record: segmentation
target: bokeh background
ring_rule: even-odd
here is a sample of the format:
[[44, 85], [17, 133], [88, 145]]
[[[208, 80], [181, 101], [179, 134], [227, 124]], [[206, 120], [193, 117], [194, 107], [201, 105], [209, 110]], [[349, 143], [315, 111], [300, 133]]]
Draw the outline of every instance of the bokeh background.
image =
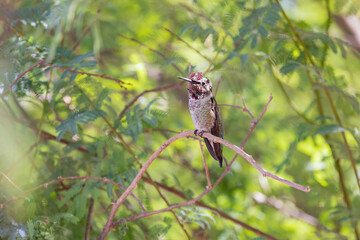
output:
[[[217, 103], [243, 106], [242, 98], [256, 119], [260, 114], [272, 93], [273, 99], [265, 114], [247, 141], [244, 150], [269, 172], [311, 188], [311, 192], [305, 193], [263, 176], [241, 157], [237, 158], [230, 171], [218, 186], [201, 199], [202, 204], [176, 209], [175, 212], [191, 239], [359, 239], [360, 191], [357, 173], [359, 166], [360, 13], [360, 2], [336, 0], [233, 1], [219, 0], [206, 1], [100, 0], [45, 1], [31, 0], [1, 0], [0, 5], [0, 174], [0, 202], [4, 203], [19, 195], [25, 195], [3, 205], [0, 211], [0, 238], [5, 239], [83, 239], [95, 239], [100, 235], [114, 201], [123, 191], [109, 183], [93, 180], [61, 181], [30, 190], [41, 184], [49, 183], [59, 177], [84, 176], [107, 178], [127, 187], [140, 168], [136, 159], [144, 163], [160, 145], [177, 132], [194, 129], [187, 106], [186, 85], [180, 83], [176, 76], [187, 76], [190, 62], [194, 71], [204, 72], [217, 90]], [[171, 205], [197, 196], [204, 191], [207, 183], [198, 140], [190, 138], [179, 140], [166, 149], [147, 171], [160, 188]], [[188, 239], [172, 213], [166, 212], [122, 224], [108, 235], [108, 239]], [[221, 111], [226, 140], [239, 147], [251, 126], [250, 115], [239, 109], [222, 106]], [[166, 204], [152, 184], [142, 180], [134, 192], [148, 211], [165, 208]], [[115, 220], [126, 218], [142, 212], [137, 202], [129, 198], [117, 213]], [[224, 172], [206, 151], [206, 157], [212, 183]], [[224, 148], [224, 156], [230, 161], [235, 154], [232, 150]], [[35, 64], [47, 58], [50, 65], [40, 64], [30, 69]], [[112, 79], [89, 75], [106, 75]], [[171, 86], [163, 91], [157, 88]]]

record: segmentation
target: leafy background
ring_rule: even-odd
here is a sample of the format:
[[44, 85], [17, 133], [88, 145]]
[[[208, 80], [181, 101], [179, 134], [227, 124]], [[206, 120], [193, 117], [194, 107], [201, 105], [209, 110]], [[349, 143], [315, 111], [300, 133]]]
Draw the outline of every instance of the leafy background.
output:
[[[215, 87], [221, 81], [216, 97], [218, 103], [242, 106], [241, 96], [255, 117], [259, 115], [272, 92], [274, 99], [244, 147], [266, 170], [312, 188], [309, 193], [304, 193], [273, 180], [264, 178], [243, 159], [238, 158], [231, 171], [216, 188], [200, 201], [215, 209], [198, 206], [184, 207], [175, 211], [193, 239], [267, 239], [240, 225], [238, 220], [279, 239], [359, 239], [360, 193], [354, 170], [359, 167], [359, 49], [349, 38], [351, 33], [345, 31], [341, 21], [350, 15], [360, 17], [360, 1], [321, 0], [296, 0], [272, 1], [255, 0], [251, 1], [159, 1], [147, 0], [125, 1], [98, 1], [76, 0], [71, 1], [1, 0], [0, 5], [0, 112], [1, 116], [0, 127], [0, 203], [5, 202], [37, 186], [62, 177], [75, 176], [105, 177], [127, 187], [140, 168], [133, 156], [144, 162], [167, 139], [177, 132], [194, 128], [187, 107], [186, 86], [179, 84], [165, 91], [145, 92], [119, 117], [124, 108], [141, 92], [178, 83], [177, 75], [186, 76], [189, 62], [193, 65], [193, 71], [206, 72]], [[93, 202], [93, 216], [90, 222], [90, 240], [98, 237], [106, 221], [112, 203], [123, 191], [109, 183], [93, 180], [72, 180], [48, 184], [17, 200], [3, 206], [0, 212], [0, 238], [5, 239], [84, 239], [89, 207]], [[206, 182], [198, 140], [182, 139], [166, 149], [148, 170], [153, 180], [178, 191], [187, 199], [197, 196], [205, 189]], [[108, 239], [187, 239], [172, 213], [167, 212], [123, 224], [109, 234]], [[251, 125], [251, 120], [245, 112], [227, 107], [221, 107], [226, 139], [239, 146]], [[151, 183], [142, 180], [134, 192], [149, 211], [167, 207]], [[142, 208], [130, 197], [119, 210], [116, 220], [140, 213]], [[212, 181], [218, 178], [223, 170], [205, 153]], [[185, 201], [173, 192], [162, 190], [171, 204]], [[50, 60], [31, 69], [8, 90], [17, 77], [39, 61]], [[230, 160], [234, 154], [228, 149], [224, 149], [225, 157]], [[232, 217], [226, 219], [219, 211]]]

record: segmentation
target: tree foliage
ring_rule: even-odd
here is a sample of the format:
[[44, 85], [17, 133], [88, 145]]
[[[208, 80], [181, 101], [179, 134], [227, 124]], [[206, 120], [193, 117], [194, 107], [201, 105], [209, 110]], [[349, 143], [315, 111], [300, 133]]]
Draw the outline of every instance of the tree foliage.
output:
[[[246, 143], [244, 150], [268, 171], [311, 188], [308, 194], [264, 177], [243, 159], [238, 158], [229, 172], [216, 187], [202, 198], [197, 204], [122, 223], [108, 235], [108, 239], [186, 239], [187, 234], [195, 239], [283, 239], [359, 239], [360, 187], [358, 180], [360, 135], [359, 130], [359, 81], [360, 47], [351, 42], [336, 19], [360, 15], [358, 1], [296, 1], [239, 0], [235, 1], [156, 1], [152, 0], [110, 1], [63, 0], [59, 1], [23, 0], [15, 1], [5, 0], [0, 3], [0, 134], [0, 239], [82, 239], [89, 231], [89, 239], [96, 239], [101, 234], [112, 206], [137, 175], [141, 166], [165, 141], [178, 132], [194, 128], [187, 107], [186, 86], [179, 84], [178, 75], [187, 76], [190, 61], [193, 71], [203, 72], [212, 82], [218, 103], [247, 107], [255, 117], [259, 116], [271, 93], [274, 97], [262, 119]], [[179, 140], [166, 149], [154, 162], [136, 188], [115, 215], [115, 222], [142, 213], [144, 207], [148, 212], [168, 207], [158, 189], [171, 205], [191, 199], [203, 193], [207, 182], [198, 140], [191, 138]], [[226, 140], [240, 146], [252, 124], [248, 114], [238, 109], [220, 106]], [[216, 181], [223, 171], [209, 154], [205, 153], [211, 181]], [[61, 179], [73, 176], [95, 176], [104, 181], [92, 179]], [[235, 153], [224, 147], [224, 156], [230, 161]]]

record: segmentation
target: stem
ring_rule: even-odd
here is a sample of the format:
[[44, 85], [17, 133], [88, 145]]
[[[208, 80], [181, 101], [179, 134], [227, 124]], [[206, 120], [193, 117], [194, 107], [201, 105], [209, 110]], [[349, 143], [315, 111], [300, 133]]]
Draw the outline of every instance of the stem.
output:
[[200, 139], [198, 139], [199, 141], [199, 143], [202, 155], [204, 167], [206, 175], [207, 181], [207, 188], [210, 187], [211, 187], [211, 182], [208, 168], [207, 166], [205, 157], [202, 143]]
[[[113, 223], [112, 222], [118, 209], [122, 204], [128, 196], [138, 184], [140, 180], [152, 163], [159, 155], [166, 148], [172, 143], [179, 139], [188, 137], [194, 134], [194, 130], [190, 130], [176, 135], [169, 139], [159, 147], [146, 162], [141, 169], [137, 175], [127, 189], [119, 198], [114, 204], [107, 221], [99, 238], [99, 240], [104, 240], [110, 230], [117, 225], [121, 224], [123, 220]], [[216, 143], [217, 142], [222, 144], [230, 148], [242, 156], [262, 174], [263, 176], [272, 178], [287, 185], [305, 192], [309, 192], [311, 188], [305, 187], [282, 178], [268, 172], [257, 164], [254, 159], [240, 148], [230, 143], [223, 139], [214, 136], [206, 132], [202, 135]], [[237, 155], [233, 159], [222, 174], [213, 185], [197, 197], [193, 199], [183, 203], [171, 206], [161, 210], [150, 212], [145, 212], [141, 214], [127, 218], [132, 220], [156, 214], [162, 212], [173, 210], [173, 209], [193, 204], [200, 199], [215, 187], [219, 184], [219, 183], [230, 170], [232, 165], [235, 160]]]
[[[290, 20], [281, 6], [279, 0], [275, 0], [279, 5], [281, 7], [281, 11], [286, 21], [299, 43], [302, 47], [306, 56], [314, 68], [316, 73], [321, 77], [321, 73], [318, 69], [303, 41], [298, 33], [295, 29]], [[318, 78], [318, 82], [322, 87], [324, 91], [330, 105], [332, 111], [339, 126], [342, 127], [343, 125], [333, 101], [332, 97], [326, 85], [322, 84], [320, 80]], [[360, 181], [358, 173], [356, 166], [356, 163], [344, 132], [341, 132], [342, 137], [347, 151], [351, 161], [352, 167], [353, 168], [356, 179], [357, 184], [359, 189], [360, 189]]]

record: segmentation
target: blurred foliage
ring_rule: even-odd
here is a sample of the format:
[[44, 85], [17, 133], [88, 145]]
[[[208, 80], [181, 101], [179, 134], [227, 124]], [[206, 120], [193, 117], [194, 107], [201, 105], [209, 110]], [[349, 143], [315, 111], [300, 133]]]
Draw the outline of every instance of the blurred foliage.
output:
[[[186, 87], [144, 94], [119, 119], [119, 115], [135, 96], [144, 91], [177, 83], [179, 75], [186, 76], [189, 61], [193, 66], [193, 71], [204, 71], [215, 87], [223, 76], [216, 97], [218, 103], [242, 105], [241, 96], [255, 117], [259, 116], [271, 93], [275, 96], [263, 118], [247, 142], [245, 150], [267, 170], [311, 188], [311, 192], [303, 193], [271, 179], [264, 179], [245, 159], [238, 158], [229, 173], [218, 186], [200, 201], [214, 208], [191, 206], [175, 210], [193, 239], [266, 239], [222, 216], [215, 209], [279, 239], [357, 239], [360, 213], [360, 193], [348, 152], [348, 145], [359, 169], [359, 124], [360, 54], [347, 40], [342, 28], [335, 23], [332, 16], [360, 15], [359, 1], [284, 0], [280, 2], [261, 0], [170, 1], [138, 0], [132, 1], [42, 0], [2, 0], [0, 4], [0, 94], [7, 90], [18, 76], [40, 60], [49, 59], [48, 64], [35, 67], [18, 80], [9, 93], [1, 94], [0, 109], [0, 203], [4, 202], [34, 187], [62, 176], [84, 176], [105, 177], [127, 187], [140, 168], [128, 150], [112, 132], [116, 130], [143, 163], [176, 131], [194, 129], [187, 107]], [[84, 239], [90, 199], [95, 199], [90, 231], [91, 239], [99, 237], [113, 202], [123, 191], [109, 183], [90, 181], [66, 181], [41, 188], [24, 197], [4, 206], [0, 212], [0, 239]], [[150, 167], [149, 172], [155, 181], [175, 189], [188, 199], [198, 196], [205, 189], [206, 183], [198, 141], [182, 139], [169, 146]], [[185, 234], [171, 213], [167, 212], [123, 224], [109, 234], [108, 239], [186, 239]], [[239, 146], [251, 125], [247, 113], [224, 106], [221, 110], [225, 131], [225, 139]], [[149, 211], [167, 207], [151, 184], [140, 182], [134, 193]], [[141, 208], [133, 198], [128, 198], [125, 205], [120, 208], [115, 220], [141, 213]], [[206, 157], [213, 183], [223, 170], [206, 152]], [[281, 10], [286, 13], [313, 61], [313, 66]], [[186, 201], [173, 193], [162, 190], [171, 204]], [[323, 86], [327, 87], [342, 126], [336, 119]], [[110, 76], [125, 83], [91, 75], [76, 72]], [[231, 160], [234, 152], [224, 148], [225, 157]], [[341, 133], [345, 133], [347, 144], [343, 141]]]

